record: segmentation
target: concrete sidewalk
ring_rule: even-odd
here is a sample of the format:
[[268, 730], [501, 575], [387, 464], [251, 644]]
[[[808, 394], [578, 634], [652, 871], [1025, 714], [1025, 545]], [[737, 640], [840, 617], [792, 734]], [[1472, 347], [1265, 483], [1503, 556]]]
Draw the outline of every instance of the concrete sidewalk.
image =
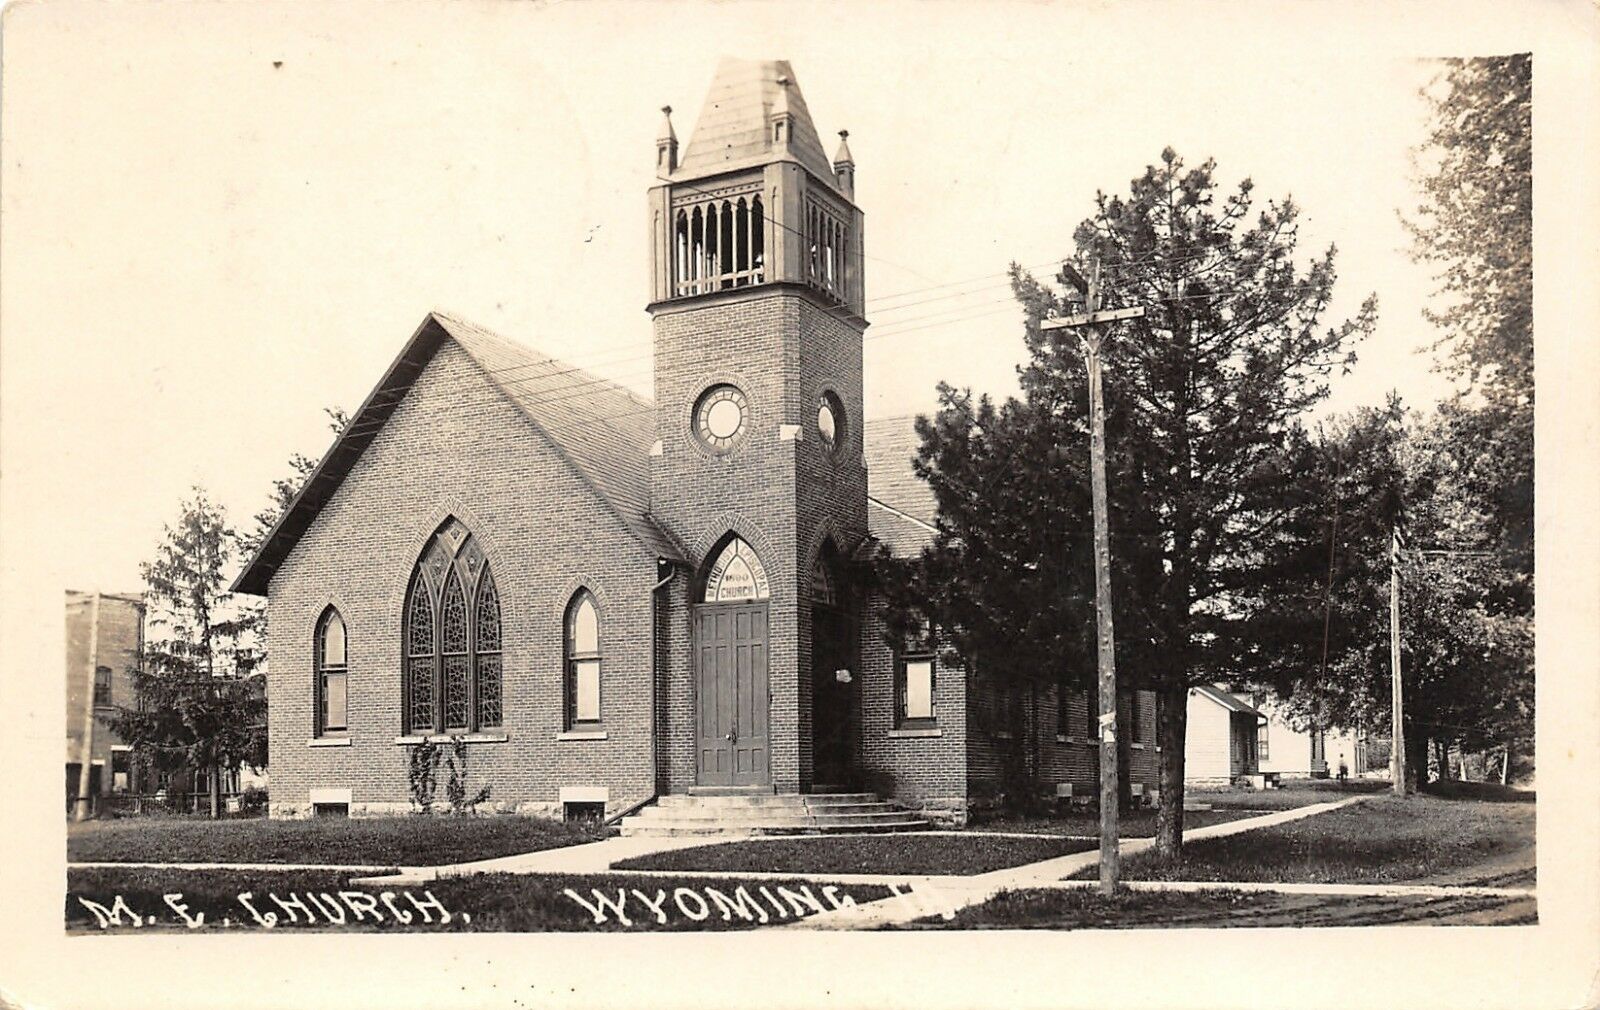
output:
[[421, 883], [441, 878], [481, 873], [515, 873], [519, 874], [564, 873], [570, 874], [609, 872], [612, 864], [629, 858], [732, 839], [697, 837], [639, 837], [611, 837], [594, 842], [488, 859], [439, 866], [402, 868], [398, 873], [361, 879], [353, 882], [390, 885]]
[[274, 863], [141, 862], [68, 862], [67, 869], [92, 869], [147, 868], [189, 870], [306, 871], [382, 873], [396, 868], [392, 864], [362, 865]]
[[[1535, 888], [1510, 888], [1462, 885], [1304, 883], [1237, 881], [1135, 881], [1123, 881], [1128, 890], [1182, 892], [1201, 892], [1214, 890], [1340, 896], [1383, 897], [1424, 897], [1439, 898], [1462, 897], [1536, 898]], [[1091, 880], [1064, 880], [1030, 885], [1042, 889], [1072, 889], [1098, 886], [1098, 882]]]

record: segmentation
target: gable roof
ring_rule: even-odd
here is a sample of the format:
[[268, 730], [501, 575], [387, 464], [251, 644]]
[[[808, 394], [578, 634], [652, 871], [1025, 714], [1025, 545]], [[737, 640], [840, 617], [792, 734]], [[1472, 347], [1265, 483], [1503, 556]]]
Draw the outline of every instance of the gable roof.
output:
[[[786, 153], [822, 181], [835, 187], [833, 172], [789, 62], [782, 60], [721, 59], [685, 152], [673, 179], [692, 178], [769, 162]], [[785, 151], [774, 151], [768, 126], [774, 107], [787, 105], [791, 124]]]
[[1193, 690], [1231, 712], [1255, 716], [1259, 721], [1265, 722], [1268, 718], [1262, 712], [1233, 694], [1213, 685], [1196, 685]]
[[453, 339], [482, 370], [486, 378], [514, 405], [613, 510], [641, 545], [658, 557], [680, 560], [683, 552], [650, 516], [648, 448], [654, 436], [652, 402], [618, 385], [444, 313], [429, 313], [338, 437], [234, 583], [232, 591], [264, 595], [270, 580], [445, 342]]
[[896, 555], [904, 557], [916, 554], [933, 541], [936, 531], [937, 503], [931, 488], [914, 470], [912, 463], [920, 444], [911, 415], [866, 421], [863, 429], [864, 459], [868, 473], [868, 521], [871, 534]]

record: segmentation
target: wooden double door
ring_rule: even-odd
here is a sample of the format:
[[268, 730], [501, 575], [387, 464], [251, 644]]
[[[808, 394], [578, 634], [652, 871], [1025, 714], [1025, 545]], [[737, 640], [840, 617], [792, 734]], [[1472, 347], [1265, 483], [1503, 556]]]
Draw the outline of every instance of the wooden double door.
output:
[[714, 787], [770, 784], [768, 603], [764, 602], [700, 604], [695, 610], [695, 631], [697, 694], [697, 783]]

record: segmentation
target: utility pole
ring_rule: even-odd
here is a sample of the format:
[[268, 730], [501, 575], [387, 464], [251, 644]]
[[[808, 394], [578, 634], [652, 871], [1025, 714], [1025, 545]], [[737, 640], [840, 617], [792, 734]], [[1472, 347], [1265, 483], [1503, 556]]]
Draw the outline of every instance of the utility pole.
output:
[[1101, 353], [1106, 323], [1145, 315], [1142, 306], [1101, 312], [1101, 267], [1095, 259], [1087, 282], [1067, 263], [1062, 274], [1084, 294], [1084, 312], [1041, 323], [1041, 330], [1078, 329], [1086, 360], [1091, 428], [1091, 474], [1095, 551], [1100, 757], [1100, 831], [1099, 866], [1101, 891], [1108, 896], [1117, 892], [1119, 869], [1117, 717], [1117, 698], [1111, 593], [1105, 457], [1104, 413], [1101, 378]]
[[1390, 620], [1391, 641], [1390, 647], [1392, 690], [1392, 723], [1391, 764], [1392, 786], [1395, 795], [1403, 797], [1407, 791], [1407, 776], [1403, 722], [1403, 686], [1401, 660], [1399, 580], [1399, 567], [1401, 552], [1401, 539], [1398, 526], [1393, 527], [1391, 545]]
[[95, 591], [92, 598], [90, 613], [90, 638], [88, 648], [84, 689], [85, 710], [83, 719], [79, 779], [76, 799], [74, 805], [74, 821], [81, 822], [88, 818], [91, 806], [91, 779], [95, 714], [94, 690], [97, 668], [100, 604], [100, 593]]

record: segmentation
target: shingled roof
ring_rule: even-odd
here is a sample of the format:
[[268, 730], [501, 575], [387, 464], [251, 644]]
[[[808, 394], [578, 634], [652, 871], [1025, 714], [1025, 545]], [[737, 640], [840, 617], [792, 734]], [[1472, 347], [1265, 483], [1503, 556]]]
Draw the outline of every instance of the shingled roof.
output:
[[792, 125], [786, 147], [789, 154], [815, 176], [832, 187], [836, 185], [832, 170], [789, 61], [723, 58], [719, 66], [674, 179], [693, 178], [770, 162], [780, 153], [774, 151], [769, 123], [773, 108], [786, 102]]
[[931, 542], [936, 531], [937, 503], [932, 491], [924, 480], [915, 473], [912, 464], [920, 444], [911, 416], [866, 421], [863, 432], [865, 461], [868, 471], [868, 518], [870, 534], [897, 556], [915, 555]]
[[650, 515], [648, 449], [655, 436], [651, 402], [628, 389], [442, 312], [432, 312], [424, 320], [364, 402], [234, 584], [233, 591], [264, 595], [273, 575], [446, 340], [453, 340], [481, 367], [488, 378], [610, 506], [644, 548], [659, 557], [682, 559], [682, 551]]
[[1267, 717], [1256, 708], [1237, 696], [1216, 686], [1203, 684], [1193, 687], [1195, 692], [1211, 700], [1231, 712], [1235, 713], [1255, 716], [1259, 722], [1267, 722]]

